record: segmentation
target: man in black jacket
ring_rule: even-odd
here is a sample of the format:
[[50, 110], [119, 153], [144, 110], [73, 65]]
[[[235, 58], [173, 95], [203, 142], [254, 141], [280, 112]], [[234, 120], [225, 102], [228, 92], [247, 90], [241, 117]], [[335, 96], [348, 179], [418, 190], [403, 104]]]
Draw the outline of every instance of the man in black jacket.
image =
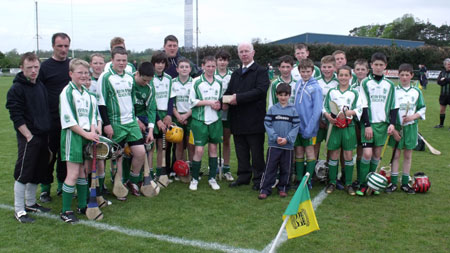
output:
[[35, 220], [28, 216], [26, 212], [47, 212], [51, 210], [36, 203], [36, 196], [37, 184], [42, 182], [43, 173], [48, 163], [49, 158], [48, 145], [48, 132], [50, 129], [50, 114], [48, 106], [48, 100], [46, 88], [43, 85], [37, 78], [39, 72], [40, 64], [38, 57], [33, 53], [26, 53], [22, 56], [20, 65], [22, 72], [17, 74], [10, 89], [7, 94], [7, 99], [6, 108], [8, 109], [16, 131], [18, 146], [18, 157], [15, 168], [14, 173], [15, 182], [14, 187], [14, 198], [15, 218], [22, 223], [31, 223]]
[[[224, 95], [230, 95], [229, 105], [224, 103], [224, 109], [229, 106], [229, 116], [231, 132], [233, 135], [238, 163], [237, 180], [231, 183], [229, 187], [235, 187], [244, 184], [249, 184], [252, 179], [253, 183], [253, 190], [259, 190], [261, 178], [265, 166], [264, 157], [264, 144], [265, 136], [264, 119], [266, 112], [266, 97], [268, 88], [270, 84], [267, 69], [255, 63], [253, 59], [255, 52], [251, 43], [242, 43], [238, 45], [238, 55], [242, 63], [242, 67], [234, 71], [231, 77], [228, 88]], [[252, 163], [249, 162], [251, 157]]]
[[47, 88], [49, 105], [51, 116], [51, 129], [49, 133], [49, 145], [50, 149], [53, 154], [52, 159], [49, 164], [41, 185], [41, 194], [40, 199], [43, 203], [51, 201], [50, 192], [53, 179], [53, 173], [55, 162], [57, 163], [56, 169], [56, 173], [58, 181], [58, 194], [62, 194], [62, 184], [66, 177], [67, 171], [65, 162], [61, 162], [60, 153], [60, 143], [61, 127], [59, 113], [59, 96], [63, 89], [70, 82], [69, 69], [70, 58], [69, 60], [68, 55], [70, 44], [70, 37], [64, 33], [55, 33], [52, 37], [52, 42], [53, 52], [52, 57], [42, 63], [39, 74], [39, 79], [45, 86]]
[[448, 104], [449, 106], [450, 104], [450, 58], [446, 58], [443, 63], [445, 68], [439, 75], [437, 80], [437, 84], [441, 86], [441, 90], [439, 98], [440, 110], [440, 123], [433, 128], [442, 128], [444, 124], [445, 116], [445, 112]]

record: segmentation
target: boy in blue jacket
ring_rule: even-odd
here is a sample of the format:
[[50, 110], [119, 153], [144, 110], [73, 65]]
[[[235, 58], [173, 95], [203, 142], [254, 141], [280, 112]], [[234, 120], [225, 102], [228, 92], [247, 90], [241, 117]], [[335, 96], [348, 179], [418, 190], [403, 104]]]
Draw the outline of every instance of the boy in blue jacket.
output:
[[280, 179], [277, 186], [280, 197], [286, 197], [288, 193], [286, 193], [289, 180], [292, 157], [292, 152], [297, 135], [300, 123], [298, 115], [293, 105], [288, 103], [291, 93], [291, 85], [284, 83], [280, 83], [276, 89], [276, 96], [279, 102], [270, 107], [265, 117], [264, 124], [268, 137], [268, 147], [266, 163], [266, 167], [261, 179], [259, 199], [265, 199], [271, 194], [272, 186], [275, 182], [277, 176], [278, 166], [280, 169]]
[[[298, 66], [299, 71], [302, 78], [296, 83], [295, 92], [294, 106], [300, 118], [300, 124], [299, 133], [295, 142], [295, 165], [297, 177], [297, 187], [300, 182], [305, 172], [304, 156], [306, 152], [306, 171], [312, 175], [316, 164], [316, 158], [314, 150], [314, 146], [319, 127], [319, 122], [323, 105], [323, 99], [322, 90], [317, 81], [312, 75], [313, 74], [314, 66], [313, 61], [309, 59], [302, 59]], [[311, 178], [310, 176], [308, 183], [308, 187], [312, 189]]]

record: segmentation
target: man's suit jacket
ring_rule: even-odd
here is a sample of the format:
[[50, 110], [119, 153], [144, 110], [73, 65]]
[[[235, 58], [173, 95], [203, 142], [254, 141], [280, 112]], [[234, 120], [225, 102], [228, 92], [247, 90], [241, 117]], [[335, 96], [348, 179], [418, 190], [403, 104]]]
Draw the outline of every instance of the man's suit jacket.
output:
[[254, 62], [244, 74], [241, 67], [233, 72], [227, 89], [224, 95], [229, 95], [236, 94], [237, 105], [230, 105], [228, 115], [228, 119], [230, 122], [231, 130], [232, 134], [238, 135], [243, 134], [265, 133], [264, 123], [264, 119], [266, 112], [266, 101], [267, 91], [270, 84], [267, 69]]

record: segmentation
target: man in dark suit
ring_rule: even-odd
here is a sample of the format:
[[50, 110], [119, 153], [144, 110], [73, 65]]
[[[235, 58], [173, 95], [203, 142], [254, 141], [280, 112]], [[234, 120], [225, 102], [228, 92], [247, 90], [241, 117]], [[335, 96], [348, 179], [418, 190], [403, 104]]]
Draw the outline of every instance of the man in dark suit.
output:
[[[237, 180], [231, 183], [229, 187], [234, 187], [245, 184], [249, 184], [252, 179], [253, 183], [253, 190], [259, 190], [261, 177], [265, 166], [264, 157], [264, 144], [265, 136], [264, 119], [266, 112], [266, 97], [268, 88], [270, 84], [267, 69], [255, 63], [253, 59], [255, 52], [251, 43], [242, 43], [238, 45], [238, 55], [242, 63], [242, 67], [234, 71], [231, 77], [228, 88], [224, 95], [229, 95], [230, 99], [228, 104], [224, 104], [224, 108], [229, 107], [228, 118], [230, 122], [230, 127], [234, 138], [235, 150], [237, 156], [238, 162]], [[252, 163], [249, 162], [251, 157]]]

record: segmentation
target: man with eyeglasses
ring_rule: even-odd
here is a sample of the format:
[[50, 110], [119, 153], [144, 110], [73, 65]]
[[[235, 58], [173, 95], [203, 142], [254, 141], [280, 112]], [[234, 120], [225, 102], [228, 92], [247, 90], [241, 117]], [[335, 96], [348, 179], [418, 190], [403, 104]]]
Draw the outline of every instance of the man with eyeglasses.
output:
[[[224, 95], [228, 95], [229, 100], [228, 104], [224, 104], [223, 109], [229, 108], [230, 129], [234, 139], [236, 155], [238, 160], [237, 180], [228, 185], [234, 187], [245, 184], [249, 184], [252, 179], [253, 183], [253, 190], [259, 190], [261, 178], [265, 167], [264, 156], [264, 144], [265, 136], [264, 119], [266, 112], [266, 97], [268, 88], [270, 84], [267, 68], [261, 66], [254, 62], [254, 56], [255, 52], [252, 44], [248, 43], [242, 43], [238, 45], [238, 55], [242, 63], [242, 67], [233, 72], [227, 89]], [[250, 164], [250, 157], [252, 161]]]
[[51, 117], [51, 128], [49, 134], [49, 148], [51, 152], [50, 159], [46, 172], [42, 179], [40, 201], [44, 203], [52, 200], [50, 195], [51, 189], [51, 184], [53, 181], [53, 172], [55, 163], [56, 161], [56, 172], [58, 183], [57, 193], [58, 195], [62, 194], [62, 184], [64, 181], [67, 173], [66, 164], [65, 162], [61, 162], [60, 151], [60, 143], [61, 127], [59, 113], [59, 96], [63, 89], [70, 82], [69, 69], [69, 61], [68, 55], [71, 39], [66, 33], [55, 33], [52, 37], [52, 44], [53, 52], [52, 57], [44, 61], [41, 65], [38, 78], [43, 83], [47, 90], [48, 96], [49, 106]]

